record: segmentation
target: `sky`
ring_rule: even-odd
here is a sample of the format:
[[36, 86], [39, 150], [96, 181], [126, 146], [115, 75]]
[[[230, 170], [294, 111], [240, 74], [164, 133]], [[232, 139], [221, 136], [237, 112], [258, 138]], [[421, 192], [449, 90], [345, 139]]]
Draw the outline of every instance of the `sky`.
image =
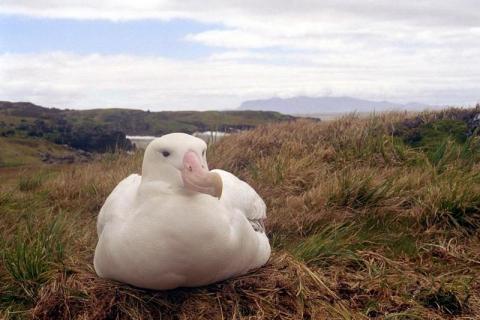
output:
[[347, 0], [240, 0], [236, 1], [222, 0], [116, 0], [0, 0], [0, 100], [27, 101], [50, 107], [83, 109], [114, 107], [123, 107], [156, 110], [200, 110], [236, 108], [245, 100], [275, 97], [310, 96], [349, 96], [373, 100], [386, 100], [405, 103], [413, 101], [433, 105], [470, 105], [480, 101], [480, 2], [476, 0], [371, 0], [367, 1]]

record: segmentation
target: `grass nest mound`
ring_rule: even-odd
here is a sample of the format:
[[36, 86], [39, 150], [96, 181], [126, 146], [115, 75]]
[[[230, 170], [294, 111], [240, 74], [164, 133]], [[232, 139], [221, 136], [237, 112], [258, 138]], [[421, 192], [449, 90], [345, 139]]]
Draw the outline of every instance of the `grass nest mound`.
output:
[[80, 270], [59, 274], [57, 278], [41, 289], [37, 303], [33, 311], [33, 319], [237, 319], [315, 319], [328, 317], [329, 312], [321, 301], [330, 302], [335, 299], [335, 294], [326, 287], [321, 279], [303, 264], [296, 261], [289, 255], [284, 253], [277, 253], [272, 257], [267, 265], [246, 275], [201, 288], [184, 288], [167, 291], [159, 291], [145, 290], [98, 278], [92, 270]]

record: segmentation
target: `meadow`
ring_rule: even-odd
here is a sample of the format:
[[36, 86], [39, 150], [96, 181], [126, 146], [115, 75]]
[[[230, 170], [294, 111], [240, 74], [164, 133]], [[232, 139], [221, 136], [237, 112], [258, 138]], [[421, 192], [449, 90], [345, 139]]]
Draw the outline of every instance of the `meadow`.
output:
[[334, 121], [322, 122], [300, 120], [263, 125], [251, 130], [229, 136], [208, 148], [209, 167], [229, 170], [251, 184], [265, 200], [268, 208], [267, 230], [273, 249], [272, 257], [267, 265], [246, 275], [202, 288], [180, 289], [164, 292], [144, 290], [97, 278], [92, 267], [93, 252], [96, 242], [96, 216], [106, 197], [120, 180], [134, 172], [140, 173], [142, 154], [112, 153], [86, 163], [58, 166], [42, 166], [32, 170], [17, 168], [13, 174], [3, 175], [0, 190], [0, 318], [13, 319], [375, 319], [480, 319], [480, 162], [480, 138], [471, 123], [479, 110], [452, 110], [414, 115], [392, 113], [359, 117], [353, 114]]

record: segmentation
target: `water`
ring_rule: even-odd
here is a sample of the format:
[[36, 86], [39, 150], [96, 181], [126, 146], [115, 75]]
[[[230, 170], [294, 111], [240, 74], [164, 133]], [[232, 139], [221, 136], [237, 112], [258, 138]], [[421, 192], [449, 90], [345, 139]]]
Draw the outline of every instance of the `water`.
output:
[[145, 149], [150, 142], [156, 138], [158, 137], [154, 136], [128, 136], [127, 134], [126, 138], [131, 141], [133, 145], [137, 148], [141, 149]]
[[[229, 134], [228, 133], [216, 131], [207, 131], [203, 132], [197, 132], [193, 133], [193, 136], [197, 137], [203, 140], [208, 144], [217, 142], [222, 138]], [[133, 145], [137, 148], [141, 149], [145, 149], [151, 141], [158, 137], [154, 136], [131, 136], [127, 135], [126, 138], [131, 141]]]

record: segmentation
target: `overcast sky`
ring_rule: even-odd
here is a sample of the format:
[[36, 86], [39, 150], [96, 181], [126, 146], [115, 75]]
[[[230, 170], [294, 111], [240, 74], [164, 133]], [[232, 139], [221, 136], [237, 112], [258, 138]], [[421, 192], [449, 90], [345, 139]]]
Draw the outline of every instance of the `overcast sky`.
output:
[[472, 104], [480, 100], [480, 0], [407, 0], [394, 2], [390, 0], [322, 0], [299, 1], [285, 0], [226, 0], [178, 1], [130, 0], [110, 1], [88, 0], [1, 0], [0, 5], [0, 100], [29, 101], [42, 105], [65, 108], [126, 107], [156, 110], [196, 110], [232, 108], [249, 99], [303, 95], [316, 96], [351, 96], [368, 99], [401, 102], [416, 101], [435, 105]]

